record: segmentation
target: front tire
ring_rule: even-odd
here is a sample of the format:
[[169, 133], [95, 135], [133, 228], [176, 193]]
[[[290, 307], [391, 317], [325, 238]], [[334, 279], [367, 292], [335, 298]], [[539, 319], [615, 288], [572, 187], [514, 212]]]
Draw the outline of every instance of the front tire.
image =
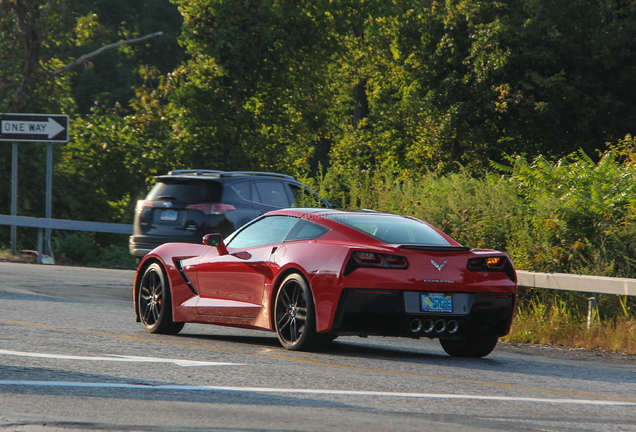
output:
[[177, 334], [184, 327], [185, 323], [181, 322], [173, 323], [172, 316], [172, 308], [170, 290], [166, 274], [161, 265], [157, 263], [153, 263], [145, 269], [139, 288], [137, 303], [138, 307], [138, 313], [142, 324], [147, 332], [161, 334]]
[[440, 338], [440, 344], [446, 353], [453, 357], [475, 358], [479, 358], [487, 356], [493, 351], [498, 341], [498, 337], [467, 336], [461, 339], [450, 339]]
[[313, 351], [325, 349], [334, 338], [330, 336], [316, 333], [316, 322], [314, 305], [311, 291], [308, 284], [300, 274], [291, 274], [284, 279], [280, 286], [276, 296], [274, 311], [275, 327], [280, 343], [285, 349], [296, 351]]

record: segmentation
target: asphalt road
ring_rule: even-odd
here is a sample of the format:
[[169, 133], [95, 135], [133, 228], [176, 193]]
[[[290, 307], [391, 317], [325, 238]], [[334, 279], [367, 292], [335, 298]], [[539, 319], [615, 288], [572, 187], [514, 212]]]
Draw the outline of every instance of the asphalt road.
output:
[[134, 319], [131, 296], [133, 271], [0, 263], [0, 431], [114, 431], [345, 431], [636, 431], [636, 358], [611, 354], [502, 344], [486, 359], [453, 359], [444, 354], [437, 341], [383, 338], [340, 337], [329, 351], [317, 354], [288, 352], [280, 347], [274, 334], [220, 327], [188, 324], [179, 336], [148, 335]]

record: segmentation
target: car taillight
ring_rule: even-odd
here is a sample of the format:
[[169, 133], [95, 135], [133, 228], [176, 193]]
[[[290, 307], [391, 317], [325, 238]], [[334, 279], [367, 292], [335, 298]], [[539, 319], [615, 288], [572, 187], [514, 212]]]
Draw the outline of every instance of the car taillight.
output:
[[507, 260], [505, 258], [501, 257], [492, 257], [486, 259], [486, 267], [490, 269], [503, 269], [504, 265], [505, 265]]
[[493, 271], [502, 270], [507, 263], [507, 259], [503, 257], [481, 257], [479, 258], [472, 258], [468, 260], [467, 265], [467, 269], [474, 271]]
[[193, 204], [187, 206], [186, 209], [191, 210], [198, 210], [202, 212], [207, 215], [221, 215], [227, 212], [227, 211], [231, 211], [236, 210], [234, 206], [226, 204]]
[[138, 200], [136, 204], [135, 212], [140, 213], [145, 209], [148, 208], [153, 208], [154, 204], [150, 201], [146, 200]]
[[368, 252], [354, 252], [353, 256], [356, 261], [360, 266], [367, 267], [380, 267], [383, 265], [383, 261], [379, 254]]
[[360, 251], [356, 251], [351, 256], [345, 268], [345, 276], [349, 274], [358, 267], [373, 267], [380, 268], [403, 269], [408, 268], [409, 264], [405, 257], [385, 254], [380, 254], [372, 252]]
[[512, 281], [516, 281], [516, 275], [512, 266], [512, 265], [506, 257], [498, 256], [500, 257], [482, 257], [469, 259], [467, 263], [467, 269], [471, 271], [494, 272], [504, 272]]
[[382, 255], [382, 256], [389, 266], [393, 268], [404, 268], [408, 267], [408, 261], [404, 257], [392, 255]]

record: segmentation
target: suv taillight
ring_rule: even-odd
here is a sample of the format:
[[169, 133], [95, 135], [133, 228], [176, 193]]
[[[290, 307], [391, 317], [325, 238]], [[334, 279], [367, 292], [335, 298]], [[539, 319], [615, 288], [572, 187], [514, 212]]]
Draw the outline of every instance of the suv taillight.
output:
[[186, 209], [191, 210], [198, 210], [202, 212], [207, 215], [221, 215], [229, 211], [235, 210], [234, 206], [226, 204], [193, 204], [187, 206]]
[[143, 200], [138, 200], [136, 204], [135, 212], [140, 213], [146, 208], [153, 208], [154, 206], [152, 202], [153, 201]]

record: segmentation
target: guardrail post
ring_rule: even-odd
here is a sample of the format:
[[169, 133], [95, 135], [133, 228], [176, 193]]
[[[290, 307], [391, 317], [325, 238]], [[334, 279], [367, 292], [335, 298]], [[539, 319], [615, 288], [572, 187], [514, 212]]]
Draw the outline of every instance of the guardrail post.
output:
[[38, 251], [37, 262], [38, 264], [42, 264], [42, 251], [43, 233], [43, 229], [39, 227], [38, 232]]
[[599, 294], [594, 292], [588, 299], [588, 305], [587, 328], [591, 328], [592, 323], [596, 320], [598, 320], [598, 308]]

